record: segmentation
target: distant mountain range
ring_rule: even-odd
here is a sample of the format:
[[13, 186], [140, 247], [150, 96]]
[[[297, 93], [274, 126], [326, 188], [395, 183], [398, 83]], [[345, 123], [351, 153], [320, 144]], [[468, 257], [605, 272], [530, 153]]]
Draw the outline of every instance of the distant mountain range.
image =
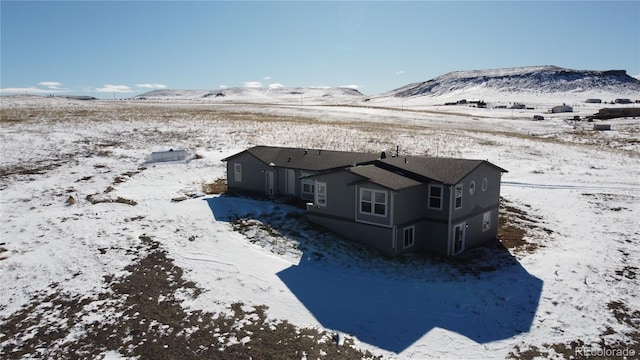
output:
[[533, 66], [486, 70], [458, 71], [445, 74], [431, 80], [409, 84], [385, 94], [387, 96], [405, 97], [422, 96], [438, 96], [460, 91], [467, 91], [475, 88], [501, 91], [506, 92], [539, 93], [556, 93], [598, 91], [614, 93], [618, 92], [623, 93], [636, 92], [640, 94], [640, 80], [626, 74], [624, 70], [595, 71], [591, 70], [576, 70], [563, 68], [555, 66]]
[[147, 92], [134, 97], [134, 99], [166, 99], [170, 98], [174, 99], [233, 100], [238, 101], [243, 99], [262, 100], [274, 99], [287, 100], [291, 102], [304, 102], [305, 99], [324, 100], [329, 101], [336, 98], [354, 97], [360, 98], [365, 96], [355, 89], [343, 87], [334, 88], [326, 87], [293, 87], [259, 88], [234, 87], [215, 90], [182, 90], [164, 89]]
[[490, 92], [507, 94], [512, 93], [540, 94], [569, 93], [577, 94], [598, 92], [612, 94], [637, 94], [640, 99], [640, 80], [626, 74], [625, 70], [596, 71], [592, 70], [575, 70], [552, 66], [533, 66], [498, 69], [461, 71], [451, 72], [427, 81], [412, 83], [386, 93], [367, 97], [355, 89], [346, 88], [307, 87], [303, 88], [229, 88], [214, 90], [177, 90], [165, 89], [151, 91], [134, 97], [134, 99], [151, 99], [160, 100], [164, 99], [250, 101], [301, 103], [331, 103], [349, 101], [366, 101], [370, 99], [397, 98], [438, 97], [461, 93], [469, 94]]

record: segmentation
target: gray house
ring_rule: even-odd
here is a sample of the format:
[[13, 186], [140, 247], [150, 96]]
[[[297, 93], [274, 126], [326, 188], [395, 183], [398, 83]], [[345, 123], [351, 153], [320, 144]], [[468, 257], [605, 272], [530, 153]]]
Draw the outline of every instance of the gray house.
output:
[[290, 195], [307, 200], [307, 216], [309, 220], [347, 238], [373, 246], [389, 256], [395, 256], [405, 252], [427, 252], [447, 256], [455, 255], [465, 250], [496, 239], [497, 233], [501, 175], [505, 170], [486, 161], [427, 157], [386, 157], [384, 153], [378, 155], [348, 152], [266, 147], [255, 147], [225, 159], [230, 190], [262, 192], [268, 195]]
[[338, 168], [342, 168], [376, 160], [381, 155], [364, 153], [310, 149], [260, 146], [256, 146], [224, 159], [227, 163], [227, 181], [229, 189], [235, 191], [248, 192], [270, 196], [279, 196], [283, 195], [308, 200], [314, 200], [315, 187], [314, 180], [306, 178], [307, 176]]

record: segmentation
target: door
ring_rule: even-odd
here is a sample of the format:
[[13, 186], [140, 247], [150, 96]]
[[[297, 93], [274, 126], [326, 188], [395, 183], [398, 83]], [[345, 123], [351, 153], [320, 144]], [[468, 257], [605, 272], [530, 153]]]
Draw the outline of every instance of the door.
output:
[[266, 171], [265, 173], [266, 181], [266, 195], [270, 196], [274, 196], [275, 194], [275, 179], [274, 172], [272, 171]]
[[290, 195], [295, 195], [295, 187], [296, 183], [295, 170], [291, 169], [285, 169], [286, 177], [286, 182], [287, 194]]
[[465, 234], [466, 223], [462, 223], [457, 225], [454, 227], [454, 246], [453, 255], [457, 254], [463, 250], [464, 250], [464, 246]]

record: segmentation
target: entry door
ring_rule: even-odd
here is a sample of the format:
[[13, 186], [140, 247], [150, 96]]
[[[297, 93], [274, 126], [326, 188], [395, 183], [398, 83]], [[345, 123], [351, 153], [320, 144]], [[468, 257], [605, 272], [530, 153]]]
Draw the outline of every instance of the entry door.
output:
[[266, 180], [265, 178], [266, 186], [266, 194], [269, 196], [274, 196], [275, 194], [275, 187], [274, 172], [272, 171], [266, 171], [265, 174]]
[[454, 255], [464, 250], [464, 246], [465, 234], [466, 223], [462, 223], [457, 225], [454, 227], [454, 248], [453, 253]]
[[285, 170], [286, 174], [286, 178], [287, 184], [286, 183], [287, 189], [287, 194], [290, 195], [295, 195], [295, 187], [296, 183], [295, 170], [291, 169], [287, 169]]

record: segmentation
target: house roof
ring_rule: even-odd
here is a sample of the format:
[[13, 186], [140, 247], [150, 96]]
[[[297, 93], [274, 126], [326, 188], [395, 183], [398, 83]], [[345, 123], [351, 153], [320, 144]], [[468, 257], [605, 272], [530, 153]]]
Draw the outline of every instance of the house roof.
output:
[[415, 175], [446, 184], [455, 184], [459, 182], [477, 167], [484, 163], [502, 172], [508, 171], [488, 162], [483, 160], [458, 159], [450, 158], [424, 157], [407, 156], [409, 157], [395, 157], [383, 159], [378, 162], [379, 166], [392, 170], [394, 168], [402, 172], [409, 172], [412, 174], [402, 174], [405, 176], [414, 177]]
[[244, 153], [248, 153], [265, 163], [273, 166], [314, 171], [319, 171], [351, 166], [372, 161], [379, 158], [380, 154], [374, 154], [354, 152], [313, 149], [292, 148], [264, 146], [256, 146], [222, 160], [228, 161]]
[[347, 171], [364, 177], [374, 183], [392, 190], [399, 190], [415, 186], [421, 185], [422, 183], [418, 181], [397, 173], [383, 169], [371, 164], [369, 165], [365, 165], [348, 168]]

